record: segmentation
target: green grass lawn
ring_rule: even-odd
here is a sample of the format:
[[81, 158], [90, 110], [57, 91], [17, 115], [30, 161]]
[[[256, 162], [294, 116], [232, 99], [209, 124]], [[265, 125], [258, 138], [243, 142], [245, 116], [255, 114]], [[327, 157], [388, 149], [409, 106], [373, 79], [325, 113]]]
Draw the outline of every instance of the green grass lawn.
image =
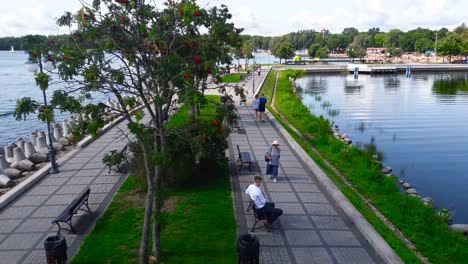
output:
[[[331, 136], [329, 132], [329, 124], [324, 120], [312, 115], [308, 109], [294, 93], [287, 77], [288, 71], [283, 71], [280, 75], [276, 96], [276, 108], [286, 119], [304, 135], [313, 136], [309, 139], [305, 139], [293, 132], [280, 116], [274, 115], [296, 140], [322, 168], [348, 198], [386, 240], [389, 244], [406, 263], [420, 263], [415, 255], [392, 233], [390, 229], [375, 216], [354, 191], [345, 185], [341, 178], [336, 175], [325, 163], [322, 158], [317, 155], [312, 151], [311, 146], [318, 150], [324, 158], [331, 162], [361, 194], [375, 206], [414, 243], [419, 251], [433, 263], [467, 263], [468, 255], [468, 240], [460, 234], [449, 231], [445, 222], [437, 216], [433, 208], [424, 206], [418, 198], [408, 196], [400, 193], [394, 178], [386, 177], [380, 172], [380, 168], [372, 159], [372, 154], [355, 148], [349, 148]], [[270, 103], [276, 74], [274, 70], [268, 78], [263, 87], [263, 91], [268, 98]]]
[[[234, 218], [227, 167], [222, 174], [216, 180], [187, 188], [171, 189], [169, 193], [171, 200], [176, 201], [174, 211], [163, 213], [164, 227], [161, 237], [161, 241], [163, 256], [163, 263], [236, 263], [236, 224]], [[105, 213], [98, 221], [93, 231], [86, 239], [72, 263], [77, 264], [102, 263], [137, 263], [144, 209], [144, 191], [139, 179], [131, 176], [122, 186]]]
[[[163, 257], [162, 262], [167, 264], [192, 263], [208, 263], [233, 264], [237, 262], [236, 245], [236, 224], [234, 216], [229, 177], [229, 171], [227, 161], [218, 165], [214, 162], [208, 175], [202, 180], [193, 179], [182, 187], [174, 187], [167, 190], [165, 194], [168, 198], [162, 218], [161, 244]], [[111, 263], [138, 263], [138, 253], [142, 231], [145, 194], [145, 189], [140, 177], [130, 176], [121, 187], [103, 216], [98, 220], [94, 229], [81, 246], [80, 250], [71, 263], [78, 264]], [[190, 118], [188, 107], [183, 107], [170, 121], [170, 125], [181, 125]], [[216, 118], [216, 104], [208, 103], [202, 109], [200, 119], [211, 120]], [[219, 101], [219, 96], [207, 96], [208, 101]]]
[[246, 75], [245, 73], [235, 73], [233, 74], [226, 75], [222, 77], [222, 82], [225, 83], [239, 83], [241, 80], [241, 75], [244, 79]]

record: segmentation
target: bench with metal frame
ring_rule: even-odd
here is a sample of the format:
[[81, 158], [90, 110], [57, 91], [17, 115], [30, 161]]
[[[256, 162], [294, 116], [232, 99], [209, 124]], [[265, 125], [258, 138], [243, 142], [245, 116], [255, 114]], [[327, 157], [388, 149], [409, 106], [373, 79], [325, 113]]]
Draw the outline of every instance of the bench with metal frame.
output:
[[238, 158], [237, 161], [239, 164], [239, 172], [245, 166], [243, 165], [247, 165], [246, 167], [251, 173], [252, 169], [252, 161], [251, 156], [249, 152], [241, 152], [239, 146], [237, 145], [238, 154]]
[[[92, 211], [90, 210], [88, 202], [89, 196], [91, 190], [92, 189], [88, 188], [87, 189], [80, 193], [79, 196], [74, 199], [66, 208], [52, 223], [57, 224], [58, 228], [59, 228], [58, 232], [59, 232], [63, 229], [71, 232], [75, 234], [76, 233], [72, 225], [72, 217], [80, 210], [82, 210], [92, 214]], [[71, 228], [67, 228], [61, 227], [60, 223], [66, 223]], [[84, 206], [86, 207], [82, 209], [83, 205]]]
[[[253, 232], [258, 229], [264, 227], [266, 228], [269, 233], [271, 230], [270, 226], [266, 224], [265, 223], [264, 221], [266, 221], [268, 220], [266, 216], [267, 215], [262, 214], [255, 208], [255, 204], [253, 200], [250, 200], [249, 204], [246, 211], [247, 213], [251, 211], [253, 211], [254, 218], [254, 224], [250, 230], [250, 232]], [[257, 225], [261, 220], [262, 222], [263, 220], [263, 225], [257, 227]]]

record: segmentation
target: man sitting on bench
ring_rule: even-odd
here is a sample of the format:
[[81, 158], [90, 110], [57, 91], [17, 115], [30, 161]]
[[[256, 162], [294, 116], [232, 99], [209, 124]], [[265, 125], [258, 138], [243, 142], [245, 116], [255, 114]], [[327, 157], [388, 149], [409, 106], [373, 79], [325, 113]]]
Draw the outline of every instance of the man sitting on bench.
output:
[[275, 208], [275, 203], [267, 201], [263, 192], [260, 188], [262, 182], [262, 178], [259, 176], [254, 176], [254, 183], [250, 184], [246, 190], [246, 194], [248, 194], [255, 205], [255, 209], [262, 215], [266, 216], [268, 226], [271, 226], [273, 223], [283, 212], [280, 208]]

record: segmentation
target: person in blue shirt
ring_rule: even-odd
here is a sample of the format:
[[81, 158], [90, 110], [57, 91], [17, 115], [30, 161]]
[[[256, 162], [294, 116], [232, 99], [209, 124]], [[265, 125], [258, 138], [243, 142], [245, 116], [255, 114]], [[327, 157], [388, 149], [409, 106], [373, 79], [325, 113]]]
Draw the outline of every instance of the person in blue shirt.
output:
[[259, 110], [258, 110], [260, 113], [260, 120], [263, 122], [265, 122], [264, 117], [265, 119], [265, 115], [267, 99], [263, 93], [259, 99]]

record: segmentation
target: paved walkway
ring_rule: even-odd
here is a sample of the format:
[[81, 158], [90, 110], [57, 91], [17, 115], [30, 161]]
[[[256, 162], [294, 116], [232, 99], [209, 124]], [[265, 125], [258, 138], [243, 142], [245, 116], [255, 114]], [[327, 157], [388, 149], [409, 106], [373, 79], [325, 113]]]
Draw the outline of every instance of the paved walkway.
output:
[[89, 232], [97, 217], [103, 213], [126, 176], [107, 171], [101, 161], [103, 155], [111, 150], [122, 149], [128, 141], [122, 137], [118, 129], [126, 128], [125, 120], [88, 145], [59, 167], [60, 173], [46, 176], [42, 181], [33, 187], [0, 212], [0, 264], [13, 264], [17, 263], [32, 264], [46, 263], [43, 242], [47, 236], [56, 234], [58, 228], [50, 222], [59, 215], [76, 196], [87, 187], [91, 188], [89, 201], [93, 216], [86, 213], [73, 217], [73, 224], [80, 233], [76, 235], [63, 231], [69, 246], [68, 254], [69, 258], [76, 252], [85, 236]]
[[[259, 237], [261, 245], [261, 263], [295, 263], [300, 264], [323, 263], [343, 263], [350, 264], [383, 263], [381, 259], [370, 246], [362, 235], [324, 189], [319, 182], [274, 126], [272, 122], [254, 122], [254, 114], [249, 106], [241, 106], [238, 110], [241, 117], [241, 129], [239, 133], [232, 133], [230, 139], [230, 158], [232, 162], [231, 167], [235, 166], [234, 162], [237, 158], [236, 144], [240, 147], [241, 151], [249, 151], [257, 162], [253, 173], [244, 170], [238, 174], [234, 168], [232, 178], [237, 218], [240, 233], [246, 233], [253, 224], [254, 216], [250, 213], [244, 213], [248, 205], [249, 197], [243, 193], [246, 188], [253, 180], [254, 175], [260, 175], [264, 177], [263, 189], [269, 200], [275, 202], [277, 207], [283, 209], [283, 214], [274, 225], [271, 234], [264, 229], [255, 230], [255, 234]], [[266, 165], [264, 161], [264, 153], [273, 140], [280, 140], [282, 152], [280, 163], [279, 182], [275, 183], [264, 175]], [[247, 87], [252, 85], [248, 80]]]

